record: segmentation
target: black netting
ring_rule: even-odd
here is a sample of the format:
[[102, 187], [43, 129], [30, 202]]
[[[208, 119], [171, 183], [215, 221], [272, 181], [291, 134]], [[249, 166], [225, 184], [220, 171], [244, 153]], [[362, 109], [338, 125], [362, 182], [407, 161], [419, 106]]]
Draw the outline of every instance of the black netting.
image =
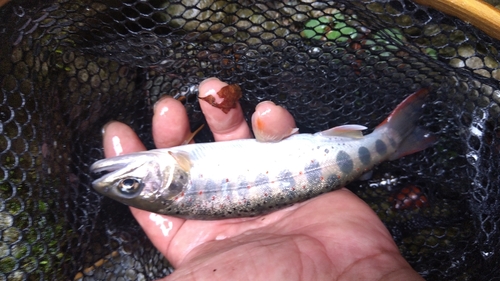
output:
[[[151, 148], [150, 123], [153, 103], [162, 95], [183, 96], [194, 129], [204, 122], [196, 97], [197, 85], [206, 77], [215, 76], [229, 83], [238, 83], [243, 90], [242, 105], [248, 117], [259, 100], [271, 100], [287, 108], [295, 117], [302, 132], [314, 132], [345, 123], [360, 123], [372, 128], [407, 95], [425, 85], [434, 89], [421, 122], [439, 137], [439, 142], [430, 149], [397, 161], [385, 163], [376, 168], [372, 180], [354, 183], [348, 186], [373, 207], [390, 230], [404, 256], [421, 275], [430, 280], [492, 280], [498, 276], [500, 240], [500, 135], [499, 42], [466, 23], [409, 1], [249, 1], [79, 0], [33, 1], [13, 0], [0, 8], [0, 159], [0, 280], [116, 280], [150, 280], [167, 275], [171, 269], [168, 263], [152, 246], [125, 206], [100, 196], [90, 186], [89, 165], [102, 157], [101, 127], [112, 118], [130, 124]], [[211, 140], [210, 132], [206, 130], [197, 136], [199, 142]]]

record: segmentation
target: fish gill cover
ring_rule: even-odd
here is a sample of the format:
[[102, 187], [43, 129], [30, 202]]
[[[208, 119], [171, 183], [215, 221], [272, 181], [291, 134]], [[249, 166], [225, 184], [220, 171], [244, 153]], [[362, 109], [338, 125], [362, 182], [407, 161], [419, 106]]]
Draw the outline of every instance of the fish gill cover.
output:
[[[390, 230], [402, 254], [419, 273], [428, 280], [492, 280], [498, 277], [500, 242], [500, 135], [499, 42], [467, 23], [410, 1], [256, 1], [72, 0], [44, 1], [12, 0], [0, 7], [0, 212], [0, 280], [152, 280], [169, 274], [172, 269], [167, 261], [156, 251], [124, 205], [102, 197], [91, 188], [90, 164], [102, 158], [101, 127], [111, 119], [129, 123], [152, 149], [151, 124], [152, 106], [161, 95], [183, 96], [193, 130], [205, 122], [196, 97], [197, 84], [211, 75], [241, 87], [243, 108], [247, 117], [259, 101], [270, 100], [287, 108], [296, 119], [301, 132], [314, 132], [341, 124], [358, 123], [373, 129], [405, 96], [424, 86], [433, 90], [420, 123], [438, 136], [439, 142], [429, 150], [377, 167], [371, 180], [356, 182], [348, 186], [372, 207]], [[196, 137], [197, 141], [211, 141], [210, 131], [206, 128]]]

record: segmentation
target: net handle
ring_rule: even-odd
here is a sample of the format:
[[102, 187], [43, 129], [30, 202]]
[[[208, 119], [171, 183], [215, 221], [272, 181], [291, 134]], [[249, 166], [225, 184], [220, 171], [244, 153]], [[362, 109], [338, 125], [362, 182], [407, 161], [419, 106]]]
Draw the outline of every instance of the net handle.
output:
[[498, 32], [500, 29], [500, 11], [491, 5], [481, 0], [415, 0], [416, 3], [430, 7], [449, 15], [454, 16], [466, 22], [471, 24], [484, 32], [491, 37], [500, 40], [500, 33]]

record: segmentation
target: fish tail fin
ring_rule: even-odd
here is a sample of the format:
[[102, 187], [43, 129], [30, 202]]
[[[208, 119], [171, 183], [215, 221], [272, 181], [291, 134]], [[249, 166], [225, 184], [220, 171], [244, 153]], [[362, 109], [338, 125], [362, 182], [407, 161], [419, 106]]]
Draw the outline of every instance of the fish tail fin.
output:
[[410, 95], [396, 107], [394, 111], [380, 124], [376, 127], [375, 131], [385, 130], [389, 129], [396, 132], [399, 135], [400, 141], [394, 153], [390, 155], [389, 160], [394, 160], [399, 158], [425, 149], [435, 144], [436, 138], [427, 131], [417, 126], [417, 124], [422, 112], [422, 106], [426, 97], [429, 93], [429, 89], [423, 88]]

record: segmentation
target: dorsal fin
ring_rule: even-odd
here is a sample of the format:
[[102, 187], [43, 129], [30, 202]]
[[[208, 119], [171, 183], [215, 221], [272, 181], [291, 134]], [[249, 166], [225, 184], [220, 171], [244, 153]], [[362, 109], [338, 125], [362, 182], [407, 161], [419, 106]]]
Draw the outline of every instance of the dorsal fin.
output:
[[344, 137], [359, 138], [363, 138], [362, 130], [366, 130], [368, 128], [367, 127], [360, 125], [353, 124], [349, 124], [347, 125], [343, 125], [331, 128], [327, 130], [319, 132], [317, 134], [325, 136], [339, 136]]

